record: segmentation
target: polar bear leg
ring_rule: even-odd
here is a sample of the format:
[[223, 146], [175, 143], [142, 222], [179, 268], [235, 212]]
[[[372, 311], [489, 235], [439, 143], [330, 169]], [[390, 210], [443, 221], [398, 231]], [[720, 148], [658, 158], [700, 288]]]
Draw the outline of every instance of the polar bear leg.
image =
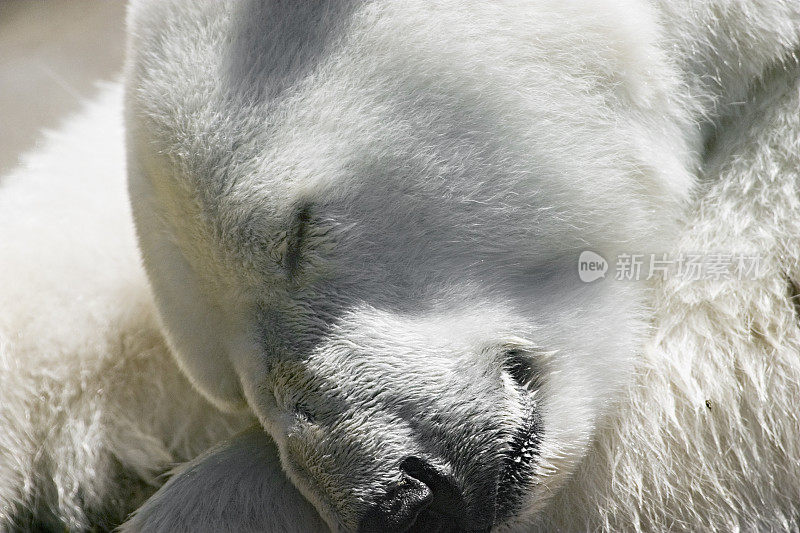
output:
[[176, 469], [170, 480], [147, 501], [121, 528], [122, 533], [142, 532], [147, 533], [162, 532], [167, 533], [207, 531], [268, 532], [304, 532], [329, 531], [314, 509], [289, 481], [281, 468], [276, 445], [259, 426], [253, 426]]

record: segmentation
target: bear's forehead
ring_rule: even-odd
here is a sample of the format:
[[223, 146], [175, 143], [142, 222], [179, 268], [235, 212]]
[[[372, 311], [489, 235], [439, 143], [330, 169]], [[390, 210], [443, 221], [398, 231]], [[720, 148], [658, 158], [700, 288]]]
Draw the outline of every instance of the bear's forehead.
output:
[[[520, 51], [529, 67], [523, 72], [492, 57], [507, 47], [475, 48], [434, 44], [440, 40], [463, 39], [462, 30], [471, 26], [469, 18], [418, 2], [402, 4], [359, 2], [256, 2], [226, 3], [223, 9], [214, 1], [188, 6], [176, 2], [152, 3], [133, 11], [130, 23], [137, 43], [130, 51], [136, 113], [144, 119], [161, 152], [181, 157], [192, 172], [209, 180], [220, 175], [219, 169], [248, 156], [248, 147], [264, 160], [276, 160], [269, 170], [288, 168], [302, 174], [304, 162], [342, 156], [348, 146], [408, 145], [402, 134], [435, 131], [437, 151], [448, 143], [463, 147], [463, 136], [474, 135], [476, 145], [491, 144], [499, 131], [509, 130], [501, 145], [525, 135], [512, 127], [530, 128], [537, 117], [552, 123], [574, 115], [574, 108], [562, 109], [560, 93], [574, 93], [581, 83], [572, 77], [573, 66], [549, 64], [549, 51], [536, 38], [526, 42], [532, 49]], [[581, 106], [585, 114], [599, 107], [600, 100]], [[405, 28], [399, 36], [385, 26]], [[448, 24], [429, 28], [436, 18]], [[495, 11], [475, 15], [499, 18]], [[291, 155], [305, 153], [302, 163]], [[550, 134], [544, 130], [536, 132], [539, 138]], [[438, 33], [434, 41], [429, 33], [432, 29]], [[554, 36], [540, 36], [543, 43]], [[425, 16], [435, 9], [436, 17]]]
[[[168, 2], [154, 12], [162, 19], [149, 25], [132, 17], [135, 32], [144, 43], [128, 65], [134, 77], [128, 118], [143, 133], [145, 149], [163, 159], [174, 188], [186, 191], [179, 203], [196, 207], [172, 217], [184, 225], [194, 221], [205, 226], [202, 247], [213, 241], [231, 254], [270, 265], [267, 251], [277, 238], [290, 229], [299, 205], [313, 204], [322, 218], [332, 218], [356, 238], [362, 257], [367, 243], [376, 242], [385, 262], [412, 262], [399, 251], [416, 250], [420, 270], [472, 252], [476, 261], [491, 257], [520, 264], [540, 262], [585, 245], [575, 238], [615, 240], [618, 228], [602, 226], [606, 216], [593, 216], [595, 193], [587, 175], [622, 180], [608, 154], [627, 153], [611, 136], [598, 134], [603, 122], [591, 114], [604, 106], [592, 101], [571, 76], [550, 65], [540, 72], [535, 63], [547, 57], [532, 44], [528, 75], [536, 81], [522, 84], [513, 61], [491, 61], [493, 50], [480, 50], [481, 61], [461, 61], [446, 50], [426, 46], [425, 27], [411, 27], [428, 7], [404, 8], [367, 3], [369, 8], [345, 10], [363, 25], [358, 38], [346, 39], [353, 29], [345, 24], [314, 33], [319, 13], [312, 7], [296, 7], [301, 20], [311, 21], [303, 34], [321, 46], [308, 48], [305, 40], [282, 39], [283, 46], [294, 46], [296, 54], [277, 55], [270, 36], [262, 33], [253, 54], [231, 52], [251, 40], [258, 24], [277, 5], [303, 3], [244, 3], [222, 9], [205, 2], [190, 8]], [[399, 37], [381, 34], [382, 23], [409, 28], [402, 42], [380, 47], [381, 40]], [[231, 22], [236, 16], [252, 16], [250, 22], [231, 32]], [[453, 28], [441, 27], [442, 39], [461, 38]], [[279, 92], [267, 87], [277, 77]], [[575, 184], [558, 177], [575, 175]], [[447, 21], [457, 14], [437, 13]], [[473, 52], [455, 46], [455, 54]], [[268, 19], [272, 24], [287, 12]], [[452, 20], [456, 28], [465, 20]]]

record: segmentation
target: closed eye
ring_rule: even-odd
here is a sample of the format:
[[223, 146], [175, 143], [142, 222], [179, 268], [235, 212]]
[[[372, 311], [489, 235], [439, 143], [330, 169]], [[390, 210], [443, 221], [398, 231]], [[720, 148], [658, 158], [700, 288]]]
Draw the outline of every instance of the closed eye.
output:
[[296, 284], [309, 282], [312, 277], [320, 274], [326, 269], [326, 259], [335, 247], [335, 240], [334, 229], [338, 226], [330, 219], [321, 217], [317, 206], [308, 201], [303, 201], [296, 206], [293, 212], [289, 226], [283, 231], [276, 235], [272, 243], [270, 254], [282, 269], [288, 280]]
[[283, 266], [292, 278], [297, 275], [303, 258], [303, 250], [311, 221], [311, 205], [306, 203], [301, 205], [295, 213], [294, 221], [288, 237], [287, 249], [283, 258]]

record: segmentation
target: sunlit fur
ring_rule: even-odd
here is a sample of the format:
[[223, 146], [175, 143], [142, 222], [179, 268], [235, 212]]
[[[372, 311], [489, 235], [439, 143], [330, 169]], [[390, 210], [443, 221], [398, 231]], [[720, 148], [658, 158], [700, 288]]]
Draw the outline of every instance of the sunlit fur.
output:
[[[171, 462], [191, 460], [125, 526], [126, 531], [319, 527], [352, 531], [376, 496], [400, 476], [397, 465], [406, 455], [425, 455], [456, 473], [474, 510], [491, 480], [482, 469], [497, 463], [525, 413], [503, 362], [510, 348], [527, 356], [539, 373], [529, 387], [544, 421], [540, 456], [521, 509], [498, 530], [594, 530], [797, 529], [800, 484], [797, 405], [800, 397], [800, 338], [791, 297], [798, 278], [798, 77], [799, 11], [793, 2], [484, 2], [465, 7], [463, 2], [152, 2], [133, 3], [124, 98], [112, 87], [0, 184], [0, 363], [0, 513], [0, 529], [31, 522], [87, 529], [92, 522], [117, 523], [149, 495]], [[765, 275], [754, 281], [579, 282], [576, 257], [586, 248], [612, 259], [620, 252], [725, 251], [761, 255]], [[130, 202], [154, 303], [139, 265], [125, 199], [121, 108], [124, 100]], [[235, 434], [256, 419], [264, 429]]]

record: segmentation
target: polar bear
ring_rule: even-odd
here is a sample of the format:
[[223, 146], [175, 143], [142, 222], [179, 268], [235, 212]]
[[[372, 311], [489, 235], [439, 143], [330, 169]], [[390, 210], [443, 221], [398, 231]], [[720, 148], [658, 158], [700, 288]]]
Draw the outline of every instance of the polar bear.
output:
[[[124, 94], [112, 87], [3, 186], [4, 279], [2, 337], [0, 528], [112, 528], [136, 508], [124, 531], [283, 530], [383, 531], [793, 529], [800, 515], [796, 417], [800, 340], [790, 290], [797, 280], [795, 198], [800, 10], [793, 2], [484, 2], [313, 2], [133, 1]], [[705, 250], [720, 244], [762, 254], [775, 271], [750, 283], [580, 280], [577, 260], [585, 250], [609, 259], [624, 253]], [[121, 104], [123, 100], [130, 215], [124, 207]], [[161, 490], [158, 475], [184, 460]]]

